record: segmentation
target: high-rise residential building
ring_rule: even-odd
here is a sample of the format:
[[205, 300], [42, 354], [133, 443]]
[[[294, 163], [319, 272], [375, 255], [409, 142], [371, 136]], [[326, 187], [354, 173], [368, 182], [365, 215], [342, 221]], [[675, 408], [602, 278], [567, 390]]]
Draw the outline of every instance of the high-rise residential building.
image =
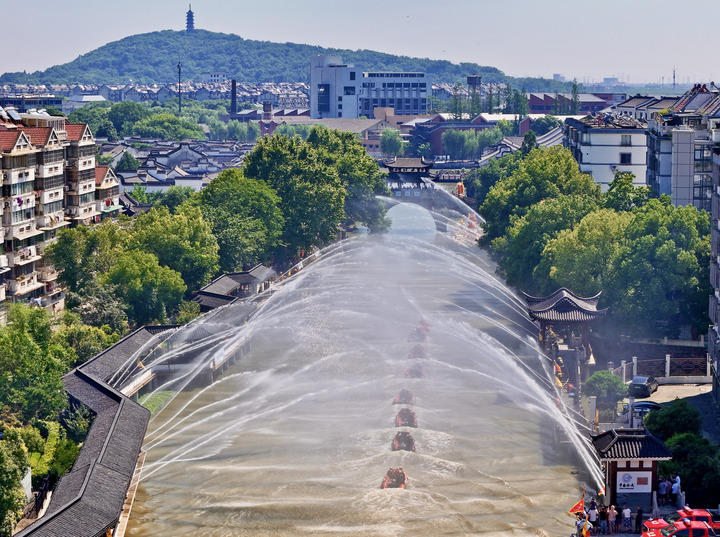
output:
[[68, 225], [88, 224], [99, 221], [100, 215], [116, 215], [119, 208], [117, 201], [117, 179], [103, 177], [104, 199], [100, 202], [96, 199], [95, 140], [87, 125], [66, 123], [65, 117], [51, 116], [43, 111], [31, 110], [25, 113], [0, 109], [0, 169], [2, 173], [2, 188], [0, 199], [2, 210], [2, 225], [0, 232], [0, 323], [4, 321], [5, 309], [1, 307], [3, 302], [27, 302], [44, 308], [53, 313], [64, 309], [65, 290], [57, 283], [57, 271], [42, 257], [45, 247], [55, 241], [59, 230]]
[[427, 97], [430, 84], [423, 72], [363, 72], [351, 65], [344, 64], [340, 55], [319, 55], [311, 59], [310, 90], [311, 118], [358, 118], [363, 116], [373, 120], [375, 108], [393, 108], [397, 115], [419, 115], [427, 112]]

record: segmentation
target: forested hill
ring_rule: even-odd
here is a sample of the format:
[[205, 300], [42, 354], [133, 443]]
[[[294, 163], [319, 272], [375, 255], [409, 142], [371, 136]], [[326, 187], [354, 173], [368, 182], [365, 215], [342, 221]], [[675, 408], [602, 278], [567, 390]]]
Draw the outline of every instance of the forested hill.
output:
[[0, 76], [0, 83], [56, 84], [91, 83], [101, 84], [142, 83], [171, 83], [177, 80], [177, 63], [182, 61], [182, 79], [189, 81], [200, 81], [201, 72], [220, 71], [241, 82], [251, 83], [272, 82], [309, 82], [309, 62], [311, 57], [323, 53], [341, 54], [345, 63], [353, 64], [363, 70], [394, 71], [421, 71], [428, 74], [433, 82], [464, 82], [468, 74], [482, 74], [484, 82], [508, 82], [519, 89], [524, 86], [528, 91], [564, 91], [564, 86], [545, 79], [512, 79], [496, 68], [469, 63], [456, 64], [446, 61], [397, 56], [368, 50], [341, 50], [301, 44], [248, 40], [236, 35], [199, 30], [190, 33], [167, 30], [132, 36], [113, 42], [87, 53], [68, 63], [32, 73], [6, 73]]

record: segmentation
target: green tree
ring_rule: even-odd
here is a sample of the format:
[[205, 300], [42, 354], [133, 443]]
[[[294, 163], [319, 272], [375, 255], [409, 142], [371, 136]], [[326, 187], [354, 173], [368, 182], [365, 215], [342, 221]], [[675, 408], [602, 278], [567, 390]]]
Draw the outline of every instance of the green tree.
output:
[[128, 100], [113, 104], [107, 116], [114, 126], [117, 133], [124, 135], [131, 134], [134, 124], [150, 116], [150, 112], [144, 105]]
[[208, 283], [219, 267], [218, 244], [212, 232], [211, 224], [204, 220], [200, 208], [187, 206], [174, 215], [165, 207], [154, 208], [136, 218], [133, 224], [127, 248], [155, 254], [160, 264], [180, 273], [189, 291], [196, 290]]
[[195, 192], [193, 188], [189, 186], [171, 186], [161, 193], [158, 199], [153, 202], [153, 206], [160, 206], [167, 207], [171, 214], [175, 214], [180, 206], [191, 197], [194, 192]]
[[649, 186], [634, 186], [633, 183], [635, 177], [634, 174], [627, 172], [617, 172], [609, 186], [608, 190], [605, 194], [605, 206], [616, 211], [629, 211], [635, 207], [642, 207], [650, 198], [652, 190]]
[[520, 153], [524, 155], [528, 155], [532, 150], [538, 148], [536, 136], [534, 131], [530, 130], [525, 135], [520, 149]]
[[186, 204], [199, 207], [205, 221], [210, 222], [219, 247], [221, 272], [230, 272], [242, 270], [244, 266], [255, 264], [259, 261], [266, 261], [271, 258], [273, 250], [279, 246], [284, 222], [280, 206], [280, 200], [272, 188], [264, 182], [246, 178], [241, 169], [229, 169], [222, 172], [206, 187], [192, 196]]
[[702, 421], [698, 410], [685, 400], [681, 399], [675, 399], [671, 405], [665, 407], [662, 411], [650, 412], [645, 418], [644, 423], [646, 428], [654, 434], [664, 439], [668, 439], [675, 435], [687, 433], [696, 434], [700, 434], [701, 430]]
[[83, 324], [79, 321], [68, 324], [64, 324], [52, 333], [52, 342], [65, 348], [70, 359], [68, 366], [73, 367], [79, 366], [98, 354], [116, 342], [117, 338], [96, 327]]
[[265, 181], [276, 191], [281, 200], [281, 209], [285, 222], [282, 239], [285, 244], [283, 251], [278, 252], [283, 259], [293, 258], [302, 250], [308, 250], [314, 245], [323, 245], [336, 237], [338, 227], [344, 216], [344, 204], [346, 191], [336, 169], [326, 164], [323, 160], [324, 155], [316, 150], [311, 143], [306, 143], [296, 138], [289, 138], [282, 136], [275, 136], [261, 140], [252, 152], [246, 155], [244, 162], [245, 176]]
[[710, 293], [709, 275], [710, 244], [709, 239], [710, 225], [708, 212], [698, 210], [691, 206], [673, 207], [666, 197], [662, 199], [653, 199], [632, 211], [633, 218], [628, 227], [626, 241], [619, 253], [614, 268], [615, 276], [612, 287], [608, 288], [608, 297], [613, 305], [613, 318], [625, 330], [635, 333], [654, 334], [676, 337], [678, 327], [684, 324], [693, 326], [699, 333], [705, 332], [709, 323], [707, 315], [707, 297]]
[[107, 138], [110, 142], [117, 141], [119, 137], [117, 132], [113, 124], [108, 119], [98, 126], [97, 130], [93, 131], [95, 137], [102, 138]]
[[12, 534], [12, 530], [19, 520], [25, 503], [25, 495], [23, 491], [21, 481], [29, 465], [25, 447], [19, 432], [13, 429], [5, 429], [4, 437], [0, 444], [0, 536], [8, 537]]
[[109, 283], [115, 286], [127, 305], [127, 313], [130, 320], [137, 326], [159, 322], [166, 322], [168, 313], [176, 308], [180, 303], [186, 288], [181, 276], [178, 272], [166, 267], [161, 267], [155, 254], [137, 251], [126, 251], [119, 254], [115, 263], [107, 273], [103, 274], [100, 278], [101, 283]]
[[453, 120], [458, 121], [462, 119], [463, 114], [465, 111], [465, 99], [463, 93], [463, 87], [459, 84], [455, 84], [452, 89], [451, 96], [449, 103], [449, 112], [451, 115]]
[[502, 119], [497, 122], [497, 127], [501, 132], [503, 137], [513, 135], [516, 131], [516, 126], [513, 122], [503, 119]]
[[586, 214], [574, 228], [561, 231], [556, 237], [548, 242], [542, 253], [542, 257], [534, 274], [536, 283], [545, 293], [560, 287], [566, 287], [583, 296], [592, 296], [615, 285], [615, 263], [623, 244], [626, 231], [633, 217], [628, 213], [620, 213], [607, 209], [602, 209]]
[[511, 217], [515, 216], [520, 217], [525, 214], [531, 205], [543, 199], [556, 197], [561, 194], [598, 196], [599, 187], [590, 176], [581, 173], [569, 150], [558, 146], [549, 148], [532, 150], [521, 162], [517, 170], [510, 176], [496, 183], [490, 190], [481, 208], [481, 212], [487, 222], [483, 241], [489, 242], [505, 233], [511, 222]]
[[122, 172], [135, 172], [139, 168], [140, 162], [127, 150], [123, 152], [123, 153], [115, 167], [115, 171]]
[[388, 195], [386, 176], [380, 170], [375, 160], [369, 156], [357, 138], [350, 133], [322, 128], [313, 128], [307, 138], [307, 142], [318, 151], [325, 165], [336, 171], [345, 190], [344, 215], [343, 221], [346, 227], [353, 227], [357, 224], [367, 226], [372, 233], [386, 230], [389, 226], [389, 221], [385, 218], [386, 210], [384, 205], [377, 197], [381, 195]]
[[404, 153], [404, 143], [398, 130], [389, 128], [385, 128], [382, 132], [380, 140], [380, 148], [383, 155], [387, 157], [393, 157], [402, 156]]
[[[710, 495], [715, 492], [720, 484], [720, 456], [717, 446], [696, 433], [685, 432], [676, 434], [665, 441], [672, 454], [672, 460], [664, 463], [662, 470], [680, 475], [685, 483], [692, 483], [694, 488], [705, 488]], [[649, 414], [659, 414], [664, 411], [656, 411]]]
[[580, 108], [580, 100], [579, 95], [580, 93], [579, 86], [576, 79], [574, 79], [571, 88], [570, 109], [569, 111], [571, 115], [578, 115]]
[[417, 149], [418, 156], [427, 159], [431, 159], [433, 156], [431, 145], [428, 141], [419, 145]]
[[560, 195], [556, 198], [544, 199], [530, 207], [525, 215], [514, 220], [505, 235], [494, 240], [492, 244], [495, 252], [500, 255], [499, 264], [505, 273], [508, 283], [533, 294], [541, 292], [548, 288], [546, 280], [548, 275], [543, 278], [539, 275], [544, 272], [542, 267], [535, 272], [541, 262], [544, 251], [549, 242], [567, 229], [571, 229], [587, 215], [599, 207], [599, 197], [571, 195], [572, 196]]
[[189, 119], [183, 118], [179, 118], [174, 115], [167, 113], [158, 113], [135, 122], [132, 128], [132, 133], [145, 137], [169, 140], [181, 141], [187, 139], [192, 139], [205, 140], [206, 137], [201, 127]]
[[0, 401], [4, 407], [3, 411], [13, 415], [18, 415], [26, 423], [33, 419], [50, 419], [57, 418], [58, 412], [67, 405], [67, 397], [60, 377], [67, 371], [65, 364], [69, 357], [62, 347], [51, 343], [51, 317], [46, 311], [38, 308], [33, 309], [21, 304], [15, 304], [8, 313], [8, 325], [0, 328], [0, 348], [12, 349], [12, 353], [0, 353]]
[[546, 115], [533, 121], [531, 125], [531, 129], [535, 132], [536, 135], [541, 136], [549, 132], [555, 128], [561, 125], [561, 121], [554, 116], [550, 115]]
[[611, 405], [615, 405], [619, 401], [624, 398], [627, 393], [627, 387], [621, 378], [607, 370], [600, 370], [592, 374], [583, 385], [584, 394], [591, 396], [595, 396], [600, 400]]
[[80, 316], [82, 323], [91, 326], [103, 329], [104, 331], [122, 335], [128, 329], [128, 320], [126, 312], [127, 307], [114, 286], [106, 284], [101, 284], [95, 276], [90, 282], [83, 286], [81, 293], [68, 292], [66, 304]]
[[468, 197], [477, 200], [478, 207], [484, 203], [487, 194], [492, 186], [499, 181], [511, 175], [519, 166], [523, 156], [520, 152], [515, 152], [498, 159], [491, 159], [483, 166], [479, 168], [475, 168], [470, 171], [466, 179]]
[[463, 131], [455, 129], [448, 129], [442, 132], [441, 138], [443, 147], [443, 152], [449, 156], [451, 160], [458, 160], [462, 159], [466, 156], [467, 148], [467, 137]]
[[127, 233], [119, 224], [107, 220], [100, 225], [92, 227], [80, 226], [76, 228], [63, 230], [58, 235], [58, 239], [44, 250], [44, 254], [59, 272], [59, 280], [73, 292], [78, 292], [98, 275], [106, 272], [113, 263], [116, 253], [127, 240]]
[[108, 119], [108, 114], [112, 103], [106, 102], [98, 102], [86, 105], [72, 112], [68, 117], [68, 122], [76, 124], [88, 124], [92, 133], [97, 133], [100, 128]]

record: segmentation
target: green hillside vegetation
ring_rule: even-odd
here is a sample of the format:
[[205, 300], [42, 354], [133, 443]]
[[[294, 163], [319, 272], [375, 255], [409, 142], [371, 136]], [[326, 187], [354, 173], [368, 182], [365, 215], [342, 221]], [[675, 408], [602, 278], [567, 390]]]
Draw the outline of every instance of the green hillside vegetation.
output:
[[20, 72], [6, 73], [0, 76], [0, 83], [44, 83], [94, 83], [98, 84], [139, 83], [172, 83], [177, 81], [177, 62], [182, 61], [182, 75], [184, 80], [199, 81], [201, 73], [210, 70], [225, 72], [230, 77], [246, 83], [277, 82], [309, 82], [309, 59], [317, 54], [328, 53], [341, 54], [344, 61], [364, 70], [393, 71], [423, 71], [439, 82], [464, 82], [466, 75], [481, 74], [485, 82], [507, 82], [530, 91], [567, 91], [568, 85], [544, 79], [512, 79], [496, 68], [469, 63], [454, 64], [448, 61], [397, 56], [369, 50], [342, 50], [302, 44], [247, 40], [237, 35], [198, 30], [192, 33], [167, 30], [131, 36], [111, 43], [80, 56], [73, 61], [29, 74]]

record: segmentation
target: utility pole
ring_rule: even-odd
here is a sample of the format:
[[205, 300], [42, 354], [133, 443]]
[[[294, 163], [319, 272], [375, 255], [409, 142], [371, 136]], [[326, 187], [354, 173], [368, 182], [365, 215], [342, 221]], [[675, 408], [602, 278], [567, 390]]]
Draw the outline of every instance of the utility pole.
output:
[[179, 110], [178, 115], [181, 115], [181, 69], [182, 65], [179, 61], [177, 65], [178, 73], [178, 102]]

